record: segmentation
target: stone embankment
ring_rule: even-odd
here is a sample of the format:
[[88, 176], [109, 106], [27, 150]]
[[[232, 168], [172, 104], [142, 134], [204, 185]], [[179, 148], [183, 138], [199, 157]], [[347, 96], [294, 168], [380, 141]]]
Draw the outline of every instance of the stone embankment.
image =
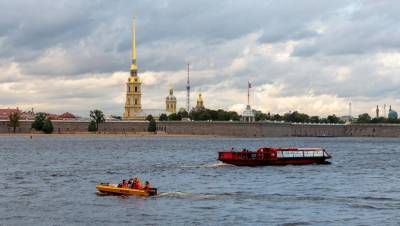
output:
[[[302, 124], [280, 123], [257, 122], [255, 123], [233, 122], [172, 122], [157, 122], [157, 127], [158, 131], [168, 134], [177, 135], [203, 135], [222, 136], [245, 137], [400, 137], [400, 125], [390, 124], [352, 124], [348, 125], [336, 124]], [[148, 122], [139, 121], [113, 121], [100, 124], [99, 132], [108, 134], [139, 133], [147, 131]], [[54, 133], [61, 134], [87, 133], [87, 130], [89, 122], [77, 121], [53, 121]], [[21, 121], [20, 125], [17, 129], [17, 133], [32, 133], [31, 126], [32, 121]], [[0, 133], [12, 133], [12, 128], [9, 127], [7, 121], [0, 121]]]

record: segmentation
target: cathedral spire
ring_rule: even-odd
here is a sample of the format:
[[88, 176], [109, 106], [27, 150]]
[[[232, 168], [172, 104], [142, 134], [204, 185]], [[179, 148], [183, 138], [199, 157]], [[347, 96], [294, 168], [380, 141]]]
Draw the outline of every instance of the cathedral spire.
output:
[[[136, 60], [136, 30], [135, 17], [133, 17], [132, 20], [132, 48], [131, 52], [132, 56], [131, 55], [132, 59], [131, 68], [131, 74], [132, 76], [136, 76], [137, 67]], [[132, 73], [134, 70], [135, 72], [136, 73]]]

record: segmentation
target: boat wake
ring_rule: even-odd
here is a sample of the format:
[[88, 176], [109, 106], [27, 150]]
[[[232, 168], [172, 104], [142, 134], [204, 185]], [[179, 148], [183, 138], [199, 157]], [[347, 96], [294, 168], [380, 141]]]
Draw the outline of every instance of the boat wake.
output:
[[212, 199], [218, 199], [219, 194], [205, 194], [199, 193], [181, 192], [162, 192], [156, 197], [166, 197], [170, 198], [187, 199], [199, 200]]
[[180, 167], [183, 168], [217, 168], [222, 167], [233, 166], [225, 163], [219, 162], [216, 163], [209, 163], [197, 165], [185, 165]]

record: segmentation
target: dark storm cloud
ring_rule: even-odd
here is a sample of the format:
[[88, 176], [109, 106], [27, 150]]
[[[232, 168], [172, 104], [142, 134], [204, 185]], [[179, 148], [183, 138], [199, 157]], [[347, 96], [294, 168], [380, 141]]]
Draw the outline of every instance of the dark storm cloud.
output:
[[[281, 90], [277, 95], [284, 97], [308, 95], [329, 95], [340, 98], [369, 99], [400, 96], [397, 61], [400, 44], [400, 15], [398, 11], [400, 3], [396, 1], [326, 1], [314, 0], [294, 1], [284, 0], [280, 1], [264, 0], [234, 1], [229, 0], [213, 1], [161, 0], [157, 1], [143, 0], [132, 1], [124, 0], [111, 1], [101, 0], [89, 1], [67, 0], [51, 1], [17, 0], [0, 2], [0, 63], [0, 82], [0, 93], [11, 90], [6, 83], [23, 83], [24, 80], [55, 78], [64, 81], [71, 79], [84, 79], [90, 75], [101, 74], [106, 77], [114, 72], [129, 70], [131, 41], [131, 16], [137, 16], [137, 39], [139, 72], [158, 72], [167, 76], [186, 69], [186, 62], [191, 62], [193, 88], [206, 90], [220, 86], [229, 89], [244, 89], [249, 79], [255, 86], [268, 84], [278, 86]], [[30, 102], [39, 96], [44, 102], [66, 99], [82, 98], [80, 104], [97, 96], [109, 99], [105, 108], [110, 109], [117, 105], [110, 100], [124, 90], [114, 87], [106, 87], [110, 93], [102, 94], [92, 89], [87, 93], [83, 86], [79, 92], [70, 92], [68, 86], [51, 98], [45, 94], [32, 94]], [[389, 66], [380, 64], [386, 54], [392, 54]], [[2, 97], [3, 104], [13, 98]], [[184, 91], [184, 83], [175, 88]], [[156, 81], [151, 89], [152, 88], [162, 86]], [[21, 94], [20, 103], [25, 98]], [[226, 106], [234, 103], [222, 103]]]
[[[183, 40], [190, 41], [200, 40], [202, 45], [217, 45], [226, 41], [244, 36], [251, 32], [265, 31], [260, 41], [278, 42], [290, 39], [301, 39], [318, 35], [308, 27], [309, 23], [329, 11], [338, 7], [342, 4], [322, 3], [318, 1], [308, 1], [296, 4], [290, 1], [277, 3], [273, 1], [248, 1], [244, 2], [236, 1], [159, 1], [155, 2], [145, 1], [92, 1], [88, 2], [76, 1], [17, 1], [6, 3], [2, 3], [1, 7], [3, 12], [0, 16], [0, 33], [4, 39], [3, 44], [0, 46], [3, 58], [12, 58], [23, 63], [27, 61], [34, 61], [43, 54], [46, 49], [57, 47], [65, 48], [66, 50], [73, 49], [72, 55], [76, 55], [74, 48], [81, 42], [96, 35], [97, 46], [94, 42], [92, 46], [103, 52], [114, 53], [109, 63], [101, 61], [101, 70], [111, 71], [117, 68], [123, 70], [124, 63], [115, 65], [115, 61], [120, 61], [128, 57], [130, 45], [130, 17], [137, 14], [138, 46], [150, 46], [161, 41], [179, 42]], [[144, 70], [151, 69], [155, 70], [176, 69], [175, 65], [196, 52], [188, 47], [182, 55], [170, 54], [161, 59], [153, 55], [154, 61], [145, 59], [142, 65]], [[66, 74], [74, 74], [85, 73], [91, 70], [98, 71], [98, 67], [89, 60], [99, 53], [92, 50], [87, 55], [87, 59], [77, 58], [76, 62], [70, 62], [76, 65], [76, 69], [64, 72]], [[31, 71], [36, 74], [46, 74], [53, 75], [56, 71], [51, 69], [52, 65], [48, 65], [49, 70], [35, 70], [30, 63], [26, 71]], [[108, 39], [112, 32], [120, 33]], [[81, 69], [79, 64], [86, 64]]]

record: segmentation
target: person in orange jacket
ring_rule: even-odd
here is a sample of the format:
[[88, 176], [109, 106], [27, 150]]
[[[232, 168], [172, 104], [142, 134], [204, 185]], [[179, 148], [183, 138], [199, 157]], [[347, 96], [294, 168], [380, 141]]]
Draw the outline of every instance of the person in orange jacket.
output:
[[136, 177], [134, 178], [133, 187], [135, 189], [142, 189], [142, 186], [140, 180]]

